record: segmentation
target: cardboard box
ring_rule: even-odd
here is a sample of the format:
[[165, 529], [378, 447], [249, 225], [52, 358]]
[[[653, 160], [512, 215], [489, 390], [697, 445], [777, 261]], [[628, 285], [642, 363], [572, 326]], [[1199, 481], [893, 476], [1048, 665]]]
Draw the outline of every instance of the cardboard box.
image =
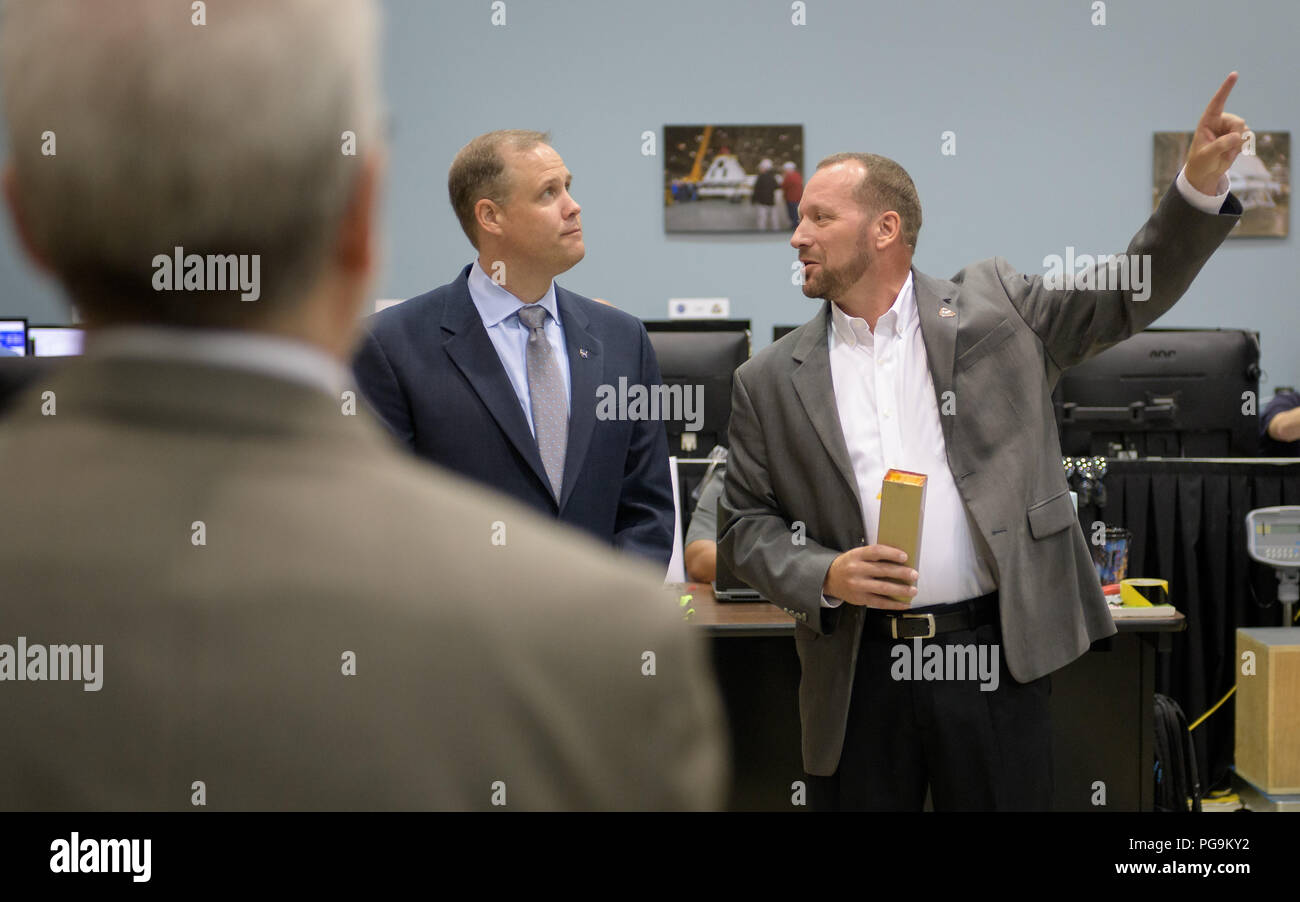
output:
[[1300, 629], [1288, 627], [1238, 628], [1236, 638], [1235, 761], [1236, 773], [1264, 792], [1281, 795], [1300, 793]]
[[[927, 475], [923, 474], [890, 468], [883, 480], [880, 498], [881, 506], [876, 543], [902, 549], [907, 555], [906, 565], [919, 573], [922, 526]], [[901, 602], [911, 602], [911, 596], [890, 596]]]

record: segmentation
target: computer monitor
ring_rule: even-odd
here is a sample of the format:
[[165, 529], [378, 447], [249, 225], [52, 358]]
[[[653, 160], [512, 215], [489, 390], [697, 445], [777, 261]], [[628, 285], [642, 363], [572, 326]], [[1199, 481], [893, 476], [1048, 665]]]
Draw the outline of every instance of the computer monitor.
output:
[[68, 326], [28, 326], [28, 336], [32, 355], [38, 357], [53, 357], [76, 356], [82, 353], [84, 338], [84, 329]]
[[0, 319], [0, 356], [27, 356], [28, 339], [27, 332], [27, 323], [25, 318], [11, 317]]
[[796, 325], [775, 325], [773, 328], [773, 341], [775, 342], [799, 327]]
[[[750, 320], [745, 320], [645, 321], [658, 362], [664, 384], [671, 390], [680, 385], [680, 397], [685, 398], [689, 394], [691, 401], [690, 422], [679, 415], [665, 418], [670, 455], [686, 458], [705, 457], [715, 445], [726, 446], [730, 409], [733, 372], [750, 357]], [[697, 402], [702, 400], [702, 409], [696, 410]]]
[[1257, 457], [1260, 356], [1258, 333], [1240, 330], [1212, 329], [1150, 329], [1127, 339], [1086, 362], [1064, 372], [1054, 397], [1063, 455], [1071, 456], [1098, 455], [1110, 457]]

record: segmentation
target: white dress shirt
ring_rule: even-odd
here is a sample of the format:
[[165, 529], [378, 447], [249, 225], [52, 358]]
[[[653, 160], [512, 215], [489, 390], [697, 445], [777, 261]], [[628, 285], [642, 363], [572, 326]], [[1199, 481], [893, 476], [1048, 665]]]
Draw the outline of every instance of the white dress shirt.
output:
[[[911, 272], [888, 311], [878, 319], [874, 333], [863, 319], [846, 315], [834, 302], [828, 332], [831, 375], [838, 414], [857, 485], [863, 516], [863, 533], [868, 545], [876, 543], [883, 476], [891, 468], [923, 473], [927, 478], [917, 589], [913, 608], [972, 599], [997, 589], [995, 575], [976, 549], [975, 526], [968, 516], [947, 461], [939, 409], [918, 316]], [[1217, 196], [1206, 195], [1193, 188], [1181, 170], [1175, 183], [1181, 196], [1199, 211], [1217, 215], [1230, 191], [1226, 175], [1220, 179]], [[824, 607], [838, 607], [840, 599], [823, 596]]]
[[837, 409], [857, 484], [867, 545], [876, 543], [882, 479], [889, 468], [925, 473], [927, 479], [918, 582], [913, 607], [967, 600], [993, 591], [997, 587], [992, 571], [977, 551], [973, 530], [946, 459], [946, 450], [936, 396], [917, 311], [911, 273], [889, 310], [878, 319], [874, 333], [862, 318], [850, 317], [833, 303], [829, 333], [830, 366]]

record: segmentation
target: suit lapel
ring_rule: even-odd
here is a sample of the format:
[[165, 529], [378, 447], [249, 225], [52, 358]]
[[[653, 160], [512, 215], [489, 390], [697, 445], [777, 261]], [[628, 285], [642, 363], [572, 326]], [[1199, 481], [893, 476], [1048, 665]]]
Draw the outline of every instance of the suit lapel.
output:
[[953, 390], [953, 377], [956, 337], [960, 319], [960, 306], [957, 302], [959, 287], [952, 282], [932, 278], [912, 269], [914, 290], [919, 321], [936, 395], [936, 400], [941, 413], [940, 420], [946, 447], [953, 448], [953, 424], [956, 416], [942, 415], [945, 408], [945, 393]]
[[604, 370], [602, 343], [588, 331], [589, 320], [574, 296], [556, 285], [557, 308], [560, 313], [569, 363], [571, 394], [567, 448], [559, 507], [562, 511], [578, 480], [595, 427], [596, 392]]
[[535, 440], [513, 387], [469, 293], [467, 267], [452, 288], [444, 310], [442, 326], [445, 335], [444, 350], [465, 377], [504, 433], [549, 492], [550, 484]]
[[796, 364], [792, 379], [797, 394], [822, 444], [854, 498], [858, 498], [857, 482], [847, 449], [835, 401], [830, 365], [827, 325], [830, 314], [830, 301], [823, 303], [821, 315], [804, 327], [805, 331], [796, 343], [792, 356]]

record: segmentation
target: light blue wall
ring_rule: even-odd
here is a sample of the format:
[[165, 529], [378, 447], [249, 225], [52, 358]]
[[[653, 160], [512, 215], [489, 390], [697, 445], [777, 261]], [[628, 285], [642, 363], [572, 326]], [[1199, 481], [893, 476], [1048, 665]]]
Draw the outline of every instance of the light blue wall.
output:
[[[754, 319], [756, 348], [768, 343], [773, 323], [804, 322], [816, 309], [789, 281], [793, 253], [784, 236], [665, 236], [662, 225], [660, 159], [641, 156], [641, 133], [671, 123], [803, 123], [808, 164], [839, 150], [868, 150], [895, 158], [911, 172], [923, 200], [924, 218], [916, 265], [943, 277], [984, 256], [1003, 255], [1022, 271], [1041, 272], [1043, 258], [1073, 245], [1082, 252], [1120, 251], [1149, 212], [1153, 130], [1190, 130], [1224, 75], [1236, 67], [1242, 76], [1228, 107], [1258, 130], [1300, 131], [1300, 79], [1295, 61], [1300, 5], [1288, 0], [1218, 3], [1201, 0], [1111, 0], [1104, 28], [1090, 25], [1091, 0], [913, 0], [881, 4], [859, 0], [807, 0], [807, 26], [793, 27], [789, 0], [506, 0], [506, 27], [492, 27], [490, 0], [387, 0], [385, 77], [395, 129], [385, 215], [387, 256], [377, 296], [406, 297], [451, 279], [471, 254], [446, 201], [445, 172], [456, 150], [475, 134], [501, 127], [548, 128], [575, 177], [573, 192], [583, 207], [588, 257], [560, 283], [648, 318], [663, 318], [669, 296], [728, 296], [735, 315]], [[1231, 240], [1216, 254], [1162, 326], [1251, 328], [1262, 332], [1265, 384], [1300, 383], [1300, 256], [1291, 238]], [[0, 238], [0, 311], [58, 323], [66, 319], [53, 289], [20, 264], [7, 223]], [[941, 132], [956, 131], [957, 156], [940, 155]]]

